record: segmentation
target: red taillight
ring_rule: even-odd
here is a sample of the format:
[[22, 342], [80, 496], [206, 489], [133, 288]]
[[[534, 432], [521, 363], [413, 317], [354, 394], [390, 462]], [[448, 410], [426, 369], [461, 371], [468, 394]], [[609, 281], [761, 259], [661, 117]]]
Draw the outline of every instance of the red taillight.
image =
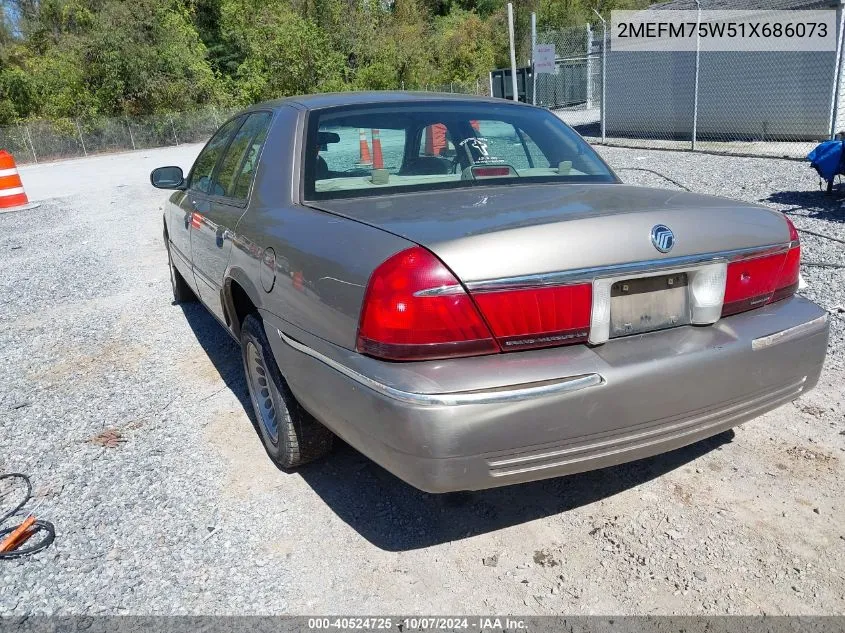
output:
[[592, 284], [576, 285], [477, 293], [473, 297], [497, 340], [504, 351], [578, 343], [587, 341], [590, 327], [592, 292]]
[[799, 281], [800, 249], [798, 234], [792, 222], [786, 217], [790, 232], [790, 247], [788, 252], [733, 262], [728, 265], [724, 304], [722, 316], [734, 314], [759, 307], [792, 296], [797, 289]]
[[510, 168], [505, 166], [506, 167], [473, 167], [472, 170], [473, 175], [477, 177], [503, 177], [511, 174]]
[[765, 305], [770, 301], [775, 291], [779, 273], [783, 265], [785, 257], [784, 253], [733, 262], [728, 265], [724, 303], [722, 312], [723, 316], [737, 313]]
[[357, 347], [360, 352], [381, 358], [393, 360], [416, 360], [495, 353], [501, 351], [472, 301], [453, 274], [431, 253], [420, 247], [414, 247], [394, 255], [381, 264], [372, 274], [366, 291], [358, 334]]

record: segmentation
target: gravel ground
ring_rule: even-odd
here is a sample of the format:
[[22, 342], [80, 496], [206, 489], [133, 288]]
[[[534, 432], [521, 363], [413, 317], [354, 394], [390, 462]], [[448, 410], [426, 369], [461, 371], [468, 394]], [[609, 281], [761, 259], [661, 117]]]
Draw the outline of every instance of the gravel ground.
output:
[[[0, 472], [23, 471], [33, 476], [40, 516], [57, 524], [57, 540], [49, 549], [26, 560], [0, 563], [0, 614], [359, 613], [740, 613], [845, 614], [845, 521], [841, 493], [845, 439], [843, 315], [834, 314], [829, 363], [817, 390], [728, 434], [656, 458], [576, 476], [472, 494], [433, 496], [414, 490], [348, 448], [290, 475], [271, 466], [245, 413], [246, 393], [236, 346], [201, 306], [172, 306], [159, 213], [164, 195], [147, 185], [148, 170], [157, 163], [189, 165], [199, 148], [187, 146], [23, 168], [22, 175], [31, 197], [45, 200], [39, 209], [0, 216], [0, 347]], [[694, 190], [762, 202], [792, 212], [798, 227], [845, 239], [845, 215], [838, 197], [825, 198], [805, 164], [783, 161], [602, 148], [612, 165], [657, 170]], [[806, 294], [830, 309], [845, 304], [843, 269], [805, 267]], [[805, 261], [844, 264], [843, 245], [804, 234]], [[648, 172], [619, 171], [626, 181], [659, 186], [674, 186]]]

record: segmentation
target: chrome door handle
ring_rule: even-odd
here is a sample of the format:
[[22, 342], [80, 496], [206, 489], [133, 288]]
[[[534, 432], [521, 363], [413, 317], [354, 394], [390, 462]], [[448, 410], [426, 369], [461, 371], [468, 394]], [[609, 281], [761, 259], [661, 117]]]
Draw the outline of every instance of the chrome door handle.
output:
[[226, 229], [222, 229], [217, 232], [216, 237], [216, 245], [222, 248], [226, 240], [231, 240], [234, 235], [230, 230]]

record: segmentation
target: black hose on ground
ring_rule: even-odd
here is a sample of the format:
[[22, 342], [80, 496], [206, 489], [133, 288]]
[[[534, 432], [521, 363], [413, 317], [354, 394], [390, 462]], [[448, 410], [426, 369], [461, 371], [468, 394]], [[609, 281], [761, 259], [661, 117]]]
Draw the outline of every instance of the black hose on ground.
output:
[[[47, 548], [55, 539], [55, 526], [48, 521], [36, 520], [28, 530], [34, 533], [28, 540], [32, 539], [39, 533], [44, 533], [41, 539], [29, 546], [14, 549], [0, 553], [0, 560], [10, 560], [37, 553]], [[0, 481], [7, 479], [18, 479], [25, 483], [26, 492], [21, 501], [11, 509], [0, 516], [0, 526], [18, 513], [32, 497], [32, 486], [28, 476], [21, 473], [10, 473], [0, 475]], [[0, 544], [4, 541], [6, 537], [19, 528], [21, 524], [6, 528], [0, 529]]]
[[827, 235], [804, 229], [796, 228], [799, 232], [804, 233], [825, 239], [840, 243], [845, 244], [845, 240]]
[[822, 262], [801, 262], [801, 265], [810, 267], [833, 268], [841, 269], [845, 269], [845, 264], [832, 263]]
[[616, 171], [638, 171], [650, 173], [658, 176], [680, 188], [688, 192], [693, 192], [692, 190], [675, 180], [655, 170], [650, 169], [646, 168], [630, 167], [622, 167], [620, 168], [616, 168]]

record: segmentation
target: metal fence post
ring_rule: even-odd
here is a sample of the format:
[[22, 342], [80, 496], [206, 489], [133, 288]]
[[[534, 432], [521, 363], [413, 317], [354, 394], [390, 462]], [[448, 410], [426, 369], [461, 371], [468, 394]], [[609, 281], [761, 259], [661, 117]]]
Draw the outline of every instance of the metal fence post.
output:
[[85, 146], [83, 137], [79, 123], [78, 119], [74, 119], [78, 134], [81, 146], [82, 146], [84, 156], [88, 157], [87, 156], [87, 150]]
[[128, 118], [127, 116], [126, 123], [133, 151], [137, 149], [136, 148], [133, 135], [131, 129], [131, 125]]
[[837, 114], [839, 107], [840, 85], [842, 78], [842, 64], [843, 30], [845, 30], [845, 11], [841, 6], [837, 8], [839, 33], [838, 34], [836, 58], [833, 79], [833, 83], [831, 99], [830, 126], [830, 139], [833, 140], [836, 134]]
[[591, 24], [588, 22], [586, 25], [586, 52], [587, 62], [586, 66], [587, 82], [586, 107], [588, 110], [592, 109], [593, 100], [592, 79], [592, 72], [593, 62], [592, 58], [593, 36]]
[[178, 138], [176, 134], [176, 132], [175, 125], [171, 114], [168, 115], [171, 124], [172, 132], [174, 137], [175, 143], [178, 147], [179, 143]]
[[532, 11], [531, 16], [531, 57], [532, 79], [532, 105], [536, 105], [537, 101], [536, 99], [537, 81], [536, 66], [535, 62], [537, 42], [536, 21], [536, 13]]
[[701, 19], [701, 6], [699, 0], [695, 0], [697, 8], [696, 39], [695, 73], [694, 88], [693, 117], [692, 129], [691, 148], [692, 152], [696, 150], [697, 136], [698, 102], [699, 83], [700, 61], [700, 38], [699, 31]]
[[593, 9], [594, 12], [602, 22], [603, 27], [602, 50], [602, 73], [601, 77], [602, 83], [600, 110], [601, 132], [601, 142], [606, 144], [606, 81], [607, 59], [607, 26], [606, 21], [597, 10]]
[[31, 134], [27, 125], [22, 126], [18, 123], [19, 131], [22, 127], [25, 132], [25, 136], [22, 132], [21, 137], [25, 145], [27, 145], [27, 141], [33, 157], [33, 160], [37, 165], [38, 161], [37, 156], [34, 146], [32, 142]]

